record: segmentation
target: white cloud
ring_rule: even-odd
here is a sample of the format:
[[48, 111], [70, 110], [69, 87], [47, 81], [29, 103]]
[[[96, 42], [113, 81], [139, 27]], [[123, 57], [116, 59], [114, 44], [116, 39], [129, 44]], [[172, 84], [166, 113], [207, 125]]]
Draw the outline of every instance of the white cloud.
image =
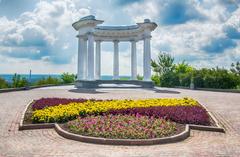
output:
[[[240, 58], [232, 57], [232, 52], [236, 52], [239, 46], [234, 49], [228, 49], [222, 54], [209, 54], [201, 49], [202, 47], [210, 43], [213, 39], [218, 38], [223, 38], [227, 36], [223, 29], [225, 25], [230, 23], [236, 27], [236, 25], [239, 32], [239, 19], [239, 9], [233, 12], [229, 12], [227, 6], [223, 4], [217, 0], [204, 0], [201, 2], [197, 0], [190, 1], [192, 6], [196, 8], [199, 13], [206, 17], [207, 19], [198, 21], [195, 20], [180, 24], [176, 25], [169, 25], [165, 26], [158, 23], [159, 25], [155, 32], [152, 33], [153, 38], [152, 39], [153, 58], [157, 58], [156, 57], [159, 51], [167, 51], [174, 56], [177, 62], [182, 60], [186, 60], [193, 65], [200, 65], [204, 67], [209, 66], [224, 65], [225, 67], [229, 67], [231, 63], [235, 61]], [[161, 15], [161, 9], [169, 2], [162, 0], [149, 0], [141, 3], [135, 3], [131, 5], [126, 7], [127, 13], [131, 16], [133, 20], [137, 21], [149, 17], [157, 21]], [[149, 4], [153, 4], [151, 8]], [[223, 59], [225, 56], [226, 60]], [[224, 62], [224, 64], [220, 62]]]
[[235, 28], [240, 32], [240, 8], [234, 12], [230, 18], [226, 21], [226, 25], [229, 25]]
[[159, 10], [161, 6], [158, 5], [158, 1], [150, 0], [148, 1], [143, 2], [145, 3], [133, 3], [133, 4], [128, 6], [125, 8], [124, 9], [128, 14], [133, 19], [135, 23], [140, 22], [147, 18], [152, 19], [157, 19], [159, 16]]
[[[200, 66], [214, 66], [219, 65], [230, 66], [231, 62], [239, 60], [239, 51], [240, 44], [238, 39], [233, 39], [237, 44], [236, 48], [226, 49], [223, 53], [217, 54], [210, 54], [202, 50], [201, 48], [216, 38], [222, 38], [227, 36], [224, 30], [225, 26], [231, 26], [240, 33], [240, 9], [235, 10], [237, 4], [226, 2], [222, 0], [191, 0], [180, 5], [183, 10], [182, 15], [188, 18], [176, 22], [178, 24], [163, 25], [161, 21], [162, 16], [165, 16], [163, 11], [169, 1], [163, 0], [145, 0], [127, 5], [121, 6], [117, 6], [115, 1], [109, 0], [105, 1], [87, 0], [64, 0], [46, 1], [44, 0], [37, 3], [35, 7], [30, 11], [22, 13], [17, 19], [10, 20], [6, 17], [0, 17], [0, 61], [0, 73], [9, 71], [14, 72], [20, 71], [23, 72], [31, 67], [36, 67], [36, 71], [40, 73], [46, 73], [44, 70], [55, 73], [59, 73], [65, 71], [76, 72], [76, 67], [77, 41], [75, 37], [77, 32], [72, 28], [71, 24], [83, 16], [94, 14], [98, 19], [105, 20], [105, 24], [114, 25], [133, 24], [136, 22], [142, 22], [144, 18], [149, 18], [153, 21], [157, 22], [159, 26], [152, 34], [152, 57], [155, 59], [159, 51], [166, 51], [172, 54], [176, 59], [176, 61], [186, 60], [193, 65]], [[120, 52], [120, 73], [123, 75], [130, 74], [130, 45]], [[102, 68], [103, 74], [112, 74], [112, 63], [108, 61], [112, 59], [112, 47], [108, 46], [107, 50], [102, 50]], [[138, 73], [142, 74], [142, 55], [143, 47], [142, 42], [137, 43], [138, 59]], [[190, 13], [194, 13], [196, 17], [189, 16]], [[189, 8], [184, 8], [184, 6], [192, 6]], [[203, 16], [206, 19], [202, 20]]]
[[[20, 15], [18, 19], [13, 20], [9, 20], [5, 17], [1, 17], [0, 28], [2, 30], [0, 34], [0, 45], [2, 48], [0, 52], [2, 55], [6, 55], [10, 57], [19, 58], [26, 58], [36, 60], [40, 60], [44, 58], [50, 62], [59, 64], [60, 63], [67, 63], [71, 62], [73, 57], [76, 52], [75, 50], [76, 44], [75, 32], [71, 25], [74, 21], [82, 16], [89, 14], [89, 10], [85, 8], [75, 8], [75, 4], [71, 0], [63, 1], [58, 0], [50, 2], [45, 1], [41, 1], [37, 3], [35, 9], [31, 12], [25, 12]], [[12, 51], [6, 51], [6, 47], [10, 47]]]

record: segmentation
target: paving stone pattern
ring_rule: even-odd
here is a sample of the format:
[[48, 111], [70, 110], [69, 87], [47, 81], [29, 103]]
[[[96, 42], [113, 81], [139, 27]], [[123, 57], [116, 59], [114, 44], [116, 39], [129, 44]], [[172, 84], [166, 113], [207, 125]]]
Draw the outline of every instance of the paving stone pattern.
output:
[[[185, 156], [210, 156], [208, 157], [216, 156], [220, 157], [231, 156], [237, 157], [240, 156], [240, 93], [230, 93], [199, 91], [164, 88], [155, 88], [154, 90], [142, 89], [108, 89], [86, 90], [77, 90], [72, 87], [74, 86], [65, 86], [63, 87], [49, 87], [31, 90], [5, 93], [0, 93], [0, 157], [56, 157], [111, 157], [136, 157]], [[222, 126], [226, 129], [226, 134], [222, 133], [203, 131], [191, 131], [191, 136], [187, 139], [181, 142], [170, 144], [147, 146], [115, 146], [91, 144], [74, 141], [66, 139], [60, 136], [52, 129], [44, 129], [34, 130], [18, 131], [18, 127], [21, 115], [27, 103], [34, 99], [38, 99], [42, 97], [55, 97], [78, 98], [116, 99], [124, 99], [129, 98], [133, 99], [144, 98], [179, 97], [186, 97], [186, 96], [194, 98], [207, 107], [216, 117], [220, 122]]]

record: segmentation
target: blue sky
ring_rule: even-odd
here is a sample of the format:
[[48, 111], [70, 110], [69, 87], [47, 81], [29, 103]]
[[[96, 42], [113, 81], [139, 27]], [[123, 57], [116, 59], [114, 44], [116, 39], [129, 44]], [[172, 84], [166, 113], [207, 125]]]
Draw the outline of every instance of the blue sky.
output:
[[[218, 66], [228, 68], [232, 62], [240, 61], [240, 0], [136, 0], [53, 0], [0, 0], [0, 73], [27, 73], [30, 69], [35, 73], [58, 73], [67, 72], [76, 73], [77, 41], [76, 37], [77, 32], [72, 28], [71, 24], [82, 17], [90, 14], [95, 15], [97, 19], [104, 20], [104, 25], [130, 25], [138, 22], [142, 22], [145, 18], [149, 18], [158, 24], [158, 28], [152, 33], [152, 58], [155, 59], [159, 51], [164, 51], [174, 56], [176, 62], [180, 62], [184, 60], [197, 67], [213, 67]], [[120, 75], [130, 75], [130, 43], [120, 43]], [[102, 74], [112, 74], [112, 62], [108, 62], [113, 58], [113, 43], [102, 43]], [[142, 74], [142, 53], [143, 49], [142, 42], [137, 42], [138, 62], [138, 73]]]

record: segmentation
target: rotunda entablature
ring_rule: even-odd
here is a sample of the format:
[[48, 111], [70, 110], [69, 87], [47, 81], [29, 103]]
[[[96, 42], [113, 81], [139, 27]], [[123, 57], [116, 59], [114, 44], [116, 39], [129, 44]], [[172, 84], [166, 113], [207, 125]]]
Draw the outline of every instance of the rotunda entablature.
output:
[[117, 40], [123, 41], [136, 40], [136, 41], [145, 39], [143, 38], [146, 37], [150, 37], [151, 35], [151, 31], [152, 31], [157, 27], [157, 23], [152, 22], [148, 19], [146, 19], [141, 23], [137, 23], [136, 25], [132, 25], [126, 26], [128, 25], [112, 26], [108, 26], [100, 25], [105, 21], [100, 20], [96, 20], [94, 16], [90, 15], [82, 18], [78, 21], [74, 23], [73, 22], [73, 27], [79, 32], [79, 36], [83, 36], [88, 34], [86, 33], [92, 32], [96, 40], [110, 41]]

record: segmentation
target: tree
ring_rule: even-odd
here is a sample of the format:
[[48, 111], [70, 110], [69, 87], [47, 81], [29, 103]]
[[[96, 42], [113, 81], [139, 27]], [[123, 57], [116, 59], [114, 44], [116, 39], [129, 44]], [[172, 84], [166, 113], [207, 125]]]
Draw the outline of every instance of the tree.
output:
[[233, 63], [230, 70], [218, 67], [210, 69], [208, 68], [202, 68], [197, 70], [184, 61], [180, 63], [176, 64], [173, 63], [175, 59], [168, 54], [164, 53], [159, 53], [157, 60], [152, 60], [151, 65], [155, 73], [156, 74], [152, 75], [152, 79], [156, 85], [167, 87], [181, 86], [190, 87], [191, 83], [193, 83], [196, 88], [209, 88], [232, 89], [240, 89], [240, 64], [239, 60], [236, 64]]
[[13, 82], [12, 83], [13, 88], [26, 87], [28, 85], [28, 81], [25, 77], [21, 77], [21, 76], [15, 73], [12, 79]]
[[73, 83], [75, 80], [75, 75], [74, 74], [64, 73], [61, 75], [61, 79], [63, 80], [63, 83]]
[[[174, 66], [173, 61], [174, 63], [174, 58], [169, 55], [170, 54], [160, 52], [156, 61], [152, 60], [151, 63], [151, 67], [152, 65], [153, 70], [156, 74], [156, 75], [152, 77], [155, 84], [158, 85], [168, 87], [173, 87], [177, 85], [178, 81], [178, 78], [177, 80], [176, 76], [173, 71], [174, 70]], [[158, 77], [159, 77], [159, 79], [155, 78]]]
[[230, 68], [231, 72], [232, 72], [238, 75], [240, 75], [240, 62], [239, 61], [235, 63], [237, 64], [232, 63], [231, 66], [231, 70]]
[[174, 70], [174, 74], [175, 73], [179, 80], [179, 85], [182, 86], [189, 87], [191, 83], [192, 79], [193, 80], [192, 76], [193, 78], [193, 74], [194, 68], [184, 61], [180, 63], [179, 62], [176, 66], [175, 64]]
[[177, 64], [175, 67], [176, 74], [177, 73], [187, 73], [192, 72], [194, 68], [184, 61], [182, 61], [182, 62]]
[[159, 73], [160, 76], [173, 70], [174, 66], [173, 61], [174, 63], [174, 58], [170, 56], [170, 55], [166, 53], [160, 52], [158, 56], [157, 61], [152, 60], [151, 63], [152, 68], [153, 66], [153, 71], [157, 73]]

